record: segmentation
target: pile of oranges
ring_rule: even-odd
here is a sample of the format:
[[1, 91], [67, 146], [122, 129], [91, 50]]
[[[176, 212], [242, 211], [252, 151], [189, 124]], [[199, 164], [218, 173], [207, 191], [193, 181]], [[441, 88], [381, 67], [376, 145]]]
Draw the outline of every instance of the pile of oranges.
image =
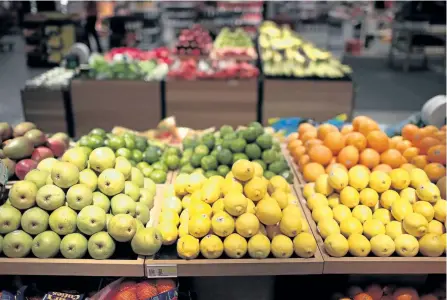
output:
[[424, 170], [431, 181], [435, 182], [446, 175], [446, 125], [439, 129], [431, 125], [421, 128], [409, 123], [403, 127], [401, 136], [388, 137], [380, 128], [377, 122], [366, 116], [359, 116], [353, 119], [352, 125], [344, 125], [341, 130], [331, 124], [323, 124], [317, 127], [308, 123], [301, 123], [297, 132], [289, 135], [287, 147], [294, 161], [299, 167], [306, 182], [314, 182], [322, 174], [329, 173], [332, 168], [337, 166], [347, 169], [359, 164], [368, 167], [371, 171], [380, 170], [389, 173], [392, 169], [401, 168], [408, 170], [416, 167]]

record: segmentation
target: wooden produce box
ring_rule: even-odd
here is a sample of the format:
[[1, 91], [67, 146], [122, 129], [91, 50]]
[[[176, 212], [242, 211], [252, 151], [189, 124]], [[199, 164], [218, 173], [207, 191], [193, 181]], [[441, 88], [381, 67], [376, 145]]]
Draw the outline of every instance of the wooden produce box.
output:
[[263, 124], [268, 124], [269, 118], [286, 117], [294, 117], [311, 118], [317, 121], [325, 121], [332, 118], [338, 114], [345, 113], [350, 116], [354, 108], [354, 94], [352, 81], [320, 80], [292, 80], [270, 79], [264, 79], [263, 99]]
[[38, 128], [44, 132], [67, 132], [68, 130], [66, 120], [65, 107], [63, 93], [60, 89], [36, 88], [23, 89], [21, 94], [24, 116], [25, 120], [34, 123]]
[[378, 257], [374, 256], [364, 257], [357, 257], [347, 256], [338, 258], [330, 256], [325, 250], [324, 245], [324, 241], [318, 232], [317, 225], [312, 218], [311, 212], [302, 193], [302, 190], [306, 182], [304, 181], [302, 176], [285, 147], [283, 147], [283, 153], [289, 163], [297, 174], [295, 176], [296, 182], [294, 186], [297, 197], [306, 217], [321, 253], [324, 261], [323, 274], [446, 274], [446, 257], [425, 257], [421, 256], [413, 257], [401, 257], [394, 255], [390, 257]]
[[216, 80], [176, 81], [166, 81], [166, 104], [167, 116], [175, 116], [178, 126], [187, 127], [198, 129], [203, 129], [211, 127], [219, 127], [226, 124], [228, 125], [237, 126], [257, 120], [257, 109], [258, 95], [257, 90], [258, 82], [256, 78], [249, 80], [236, 80], [232, 81]]
[[71, 84], [72, 104], [75, 127], [76, 138], [88, 133], [93, 128], [102, 128], [109, 132], [114, 126], [120, 126], [133, 129], [139, 131], [143, 131], [157, 126], [162, 117], [162, 110], [160, 90], [160, 82], [152, 82], [125, 80], [86, 80], [74, 79]]

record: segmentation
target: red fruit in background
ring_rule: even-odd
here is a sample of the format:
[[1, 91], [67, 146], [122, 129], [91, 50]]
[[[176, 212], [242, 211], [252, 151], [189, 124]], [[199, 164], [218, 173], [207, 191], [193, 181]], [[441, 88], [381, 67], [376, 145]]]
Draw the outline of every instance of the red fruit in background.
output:
[[128, 281], [121, 283], [120, 287], [119, 285], [118, 291], [115, 295], [113, 299], [114, 300], [138, 300], [136, 293], [136, 283], [132, 281]]
[[27, 173], [32, 170], [36, 168], [38, 163], [35, 161], [31, 159], [23, 159], [16, 164], [15, 169], [15, 173], [17, 177], [21, 180], [23, 180]]
[[140, 300], [145, 300], [158, 295], [158, 292], [154, 281], [145, 281], [138, 283], [136, 286], [136, 291], [137, 299]]
[[174, 280], [170, 279], [158, 279], [156, 282], [156, 284], [157, 290], [159, 294], [175, 289], [176, 289], [176, 284]]
[[50, 147], [50, 149], [56, 157], [58, 157], [62, 156], [65, 151], [67, 150], [67, 146], [64, 141], [59, 139], [49, 138], [46, 144], [49, 149]]
[[37, 162], [39, 162], [46, 158], [54, 157], [54, 155], [50, 148], [41, 146], [43, 147], [39, 147], [35, 148], [33, 152], [32, 151], [31, 159]]

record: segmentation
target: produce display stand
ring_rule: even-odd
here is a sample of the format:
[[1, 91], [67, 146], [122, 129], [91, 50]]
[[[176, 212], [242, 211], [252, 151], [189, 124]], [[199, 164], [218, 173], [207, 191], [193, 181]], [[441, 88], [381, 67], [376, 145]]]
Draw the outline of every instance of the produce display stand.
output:
[[[93, 80], [73, 79], [71, 83], [72, 105], [74, 120], [74, 136], [79, 137], [89, 132], [93, 128], [100, 127], [109, 130], [116, 126], [121, 126], [141, 131], [156, 127], [162, 118], [161, 87], [160, 81], [149, 82], [136, 80]], [[97, 116], [100, 111], [100, 117]]]
[[324, 261], [323, 274], [446, 274], [446, 256], [438, 257], [400, 257], [396, 256], [386, 257], [355, 257], [347, 256], [338, 258], [332, 257], [326, 253], [324, 246], [324, 242], [318, 231], [316, 223], [312, 218], [311, 213], [307, 206], [306, 201], [302, 193], [302, 189], [305, 183], [303, 178], [285, 147], [283, 147], [282, 151], [292, 168], [298, 184], [294, 184], [295, 191], [300, 204], [309, 224], [311, 230], [316, 240]]

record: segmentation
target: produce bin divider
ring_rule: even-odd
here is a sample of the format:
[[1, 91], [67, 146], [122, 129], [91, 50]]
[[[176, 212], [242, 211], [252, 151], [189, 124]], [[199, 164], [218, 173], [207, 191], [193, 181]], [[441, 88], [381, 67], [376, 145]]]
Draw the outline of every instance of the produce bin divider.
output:
[[72, 138], [76, 137], [75, 126], [75, 118], [74, 118], [72, 101], [71, 92], [71, 80], [70, 83], [68, 87], [64, 87], [62, 90], [63, 98], [64, 101], [65, 117], [68, 135]]

